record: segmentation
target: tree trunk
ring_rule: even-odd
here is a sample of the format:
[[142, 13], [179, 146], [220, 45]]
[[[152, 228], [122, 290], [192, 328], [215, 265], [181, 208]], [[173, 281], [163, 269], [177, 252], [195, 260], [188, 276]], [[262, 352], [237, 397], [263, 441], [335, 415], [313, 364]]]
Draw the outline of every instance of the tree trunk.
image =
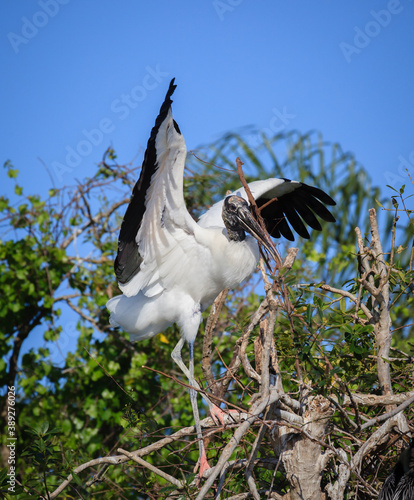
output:
[[[319, 443], [306, 437], [301, 431], [286, 426], [278, 428], [275, 452], [280, 456], [286, 472], [287, 478], [291, 485], [289, 500], [321, 500], [327, 498], [321, 490], [321, 477], [330, 455], [324, 451]], [[303, 431], [316, 440], [322, 441], [327, 431], [328, 425], [334, 412], [329, 402], [321, 396], [309, 396], [304, 418]]]

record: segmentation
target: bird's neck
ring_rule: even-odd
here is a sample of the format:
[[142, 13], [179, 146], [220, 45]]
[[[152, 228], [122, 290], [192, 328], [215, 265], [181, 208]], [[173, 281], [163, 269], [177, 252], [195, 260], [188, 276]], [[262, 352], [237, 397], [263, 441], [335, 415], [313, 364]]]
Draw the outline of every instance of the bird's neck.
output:
[[228, 226], [226, 226], [227, 231], [229, 239], [232, 241], [236, 241], [240, 242], [245, 240], [245, 232], [243, 229], [239, 228], [232, 228]]
[[414, 450], [411, 446], [407, 448], [401, 453], [399, 461], [397, 465], [399, 465], [402, 472], [402, 474], [406, 473], [411, 470], [414, 466]]

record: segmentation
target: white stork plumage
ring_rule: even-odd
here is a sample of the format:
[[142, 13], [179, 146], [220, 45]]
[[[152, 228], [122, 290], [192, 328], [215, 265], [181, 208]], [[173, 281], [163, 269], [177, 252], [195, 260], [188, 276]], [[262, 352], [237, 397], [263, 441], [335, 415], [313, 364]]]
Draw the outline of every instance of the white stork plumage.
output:
[[[273, 253], [268, 237], [251, 214], [244, 189], [240, 189], [214, 205], [196, 222], [186, 210], [183, 193], [183, 177], [186, 154], [185, 140], [172, 116], [171, 97], [176, 87], [172, 79], [149, 139], [139, 179], [135, 186], [121, 226], [115, 263], [115, 272], [122, 294], [109, 300], [107, 304], [111, 324], [127, 331], [133, 341], [149, 338], [161, 332], [174, 323], [179, 326], [182, 337], [171, 355], [187, 377], [192, 387], [199, 387], [194, 378], [194, 344], [203, 312], [224, 288], [234, 288], [252, 274], [259, 259], [258, 241]], [[289, 223], [300, 236], [310, 238], [304, 223], [315, 229], [322, 230], [317, 216], [326, 221], [335, 222], [334, 218], [324, 205], [334, 205], [335, 201], [320, 189], [286, 179], [269, 179], [254, 182], [249, 185], [259, 207], [274, 198], [278, 199], [262, 209], [261, 213], [272, 236], [294, 239]], [[201, 468], [206, 467], [206, 460], [199, 421], [195, 390], [189, 390], [199, 440]], [[183, 363], [180, 352], [186, 340], [189, 345], [189, 368]], [[208, 401], [211, 410], [215, 406]]]

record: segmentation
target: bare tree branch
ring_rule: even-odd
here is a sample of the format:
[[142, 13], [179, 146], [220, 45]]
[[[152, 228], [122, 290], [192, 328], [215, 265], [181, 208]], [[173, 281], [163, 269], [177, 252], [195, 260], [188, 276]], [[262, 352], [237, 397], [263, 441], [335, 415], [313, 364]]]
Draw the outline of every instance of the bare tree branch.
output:
[[229, 443], [224, 449], [219, 460], [214, 468], [214, 472], [209, 477], [204, 484], [197, 496], [196, 500], [202, 500], [208, 492], [217, 477], [222, 471], [234, 450], [237, 446], [244, 435], [252, 424], [266, 408], [268, 406], [273, 403], [279, 398], [278, 390], [272, 389], [269, 397], [262, 398], [253, 405], [248, 418], [243, 423], [239, 425]]
[[138, 456], [131, 453], [119, 447], [117, 451], [139, 464], [147, 468], [151, 471], [173, 484], [178, 488], [181, 489], [185, 487], [185, 482], [180, 481], [144, 460]]
[[225, 288], [218, 296], [211, 307], [211, 311], [206, 324], [203, 340], [203, 345], [202, 368], [204, 377], [211, 391], [215, 394], [216, 382], [212, 370], [211, 354], [212, 346], [212, 341], [217, 321], [229, 290]]

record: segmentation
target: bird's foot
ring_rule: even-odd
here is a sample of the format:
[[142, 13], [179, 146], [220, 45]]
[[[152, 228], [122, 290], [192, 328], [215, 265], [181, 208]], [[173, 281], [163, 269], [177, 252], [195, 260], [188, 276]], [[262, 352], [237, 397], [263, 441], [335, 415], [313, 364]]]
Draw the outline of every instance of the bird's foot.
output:
[[198, 477], [197, 483], [198, 482], [199, 484], [202, 478], [203, 478], [204, 472], [210, 469], [211, 468], [209, 464], [208, 463], [206, 453], [204, 448], [203, 451], [195, 468], [194, 472], [196, 472], [198, 466], [199, 466]]
[[237, 410], [223, 410], [214, 404], [210, 410], [210, 412], [211, 416], [215, 423], [218, 425], [218, 424], [225, 425], [226, 416], [231, 416], [232, 413], [238, 415], [241, 413]]

